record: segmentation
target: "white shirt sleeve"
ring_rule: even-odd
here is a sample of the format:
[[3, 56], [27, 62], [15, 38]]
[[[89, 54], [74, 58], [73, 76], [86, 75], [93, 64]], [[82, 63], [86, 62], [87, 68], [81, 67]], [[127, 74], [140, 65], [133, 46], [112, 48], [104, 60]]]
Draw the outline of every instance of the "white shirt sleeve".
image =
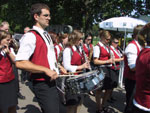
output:
[[63, 64], [65, 69], [71, 72], [76, 72], [77, 68], [77, 66], [71, 65], [71, 49], [69, 48], [65, 48], [65, 50], [63, 52]]
[[130, 69], [134, 68], [136, 65], [137, 53], [137, 49], [135, 45], [134, 44], [130, 44], [126, 47], [125, 52], [126, 57], [127, 55], [128, 64], [129, 68], [130, 66]]
[[96, 45], [94, 48], [93, 53], [93, 57], [95, 58], [99, 58], [100, 52], [99, 46]]
[[21, 38], [20, 43], [20, 47], [16, 56], [16, 61], [21, 60], [29, 60], [35, 49], [36, 43], [36, 38], [34, 34], [29, 32], [30, 33], [27, 33]]

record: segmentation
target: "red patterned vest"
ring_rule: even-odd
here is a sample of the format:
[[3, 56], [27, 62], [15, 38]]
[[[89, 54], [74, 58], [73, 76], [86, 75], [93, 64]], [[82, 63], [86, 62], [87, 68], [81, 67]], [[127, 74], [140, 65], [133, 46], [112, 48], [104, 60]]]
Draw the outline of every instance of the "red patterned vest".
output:
[[75, 50], [71, 47], [72, 54], [71, 59], [71, 65], [77, 65], [78, 66], [82, 64], [83, 62], [83, 54], [76, 51], [73, 51]]
[[149, 66], [150, 60], [150, 48], [146, 48], [142, 50], [139, 55], [137, 59], [136, 66], [136, 72], [135, 76], [136, 80], [136, 88], [135, 99], [137, 103], [149, 109], [150, 109], [150, 64]]
[[12, 63], [10, 57], [8, 55], [5, 57], [0, 54], [0, 83], [5, 83], [10, 81], [14, 79], [15, 77], [14, 73], [13, 72]]
[[[50, 69], [50, 67], [48, 61], [47, 54], [48, 50], [46, 44], [43, 39], [40, 35], [41, 34], [39, 34], [35, 31], [30, 31], [35, 35], [36, 39], [36, 47], [33, 54], [31, 58], [31, 62], [33, 62], [35, 64], [40, 65], [46, 67]], [[31, 76], [32, 79], [40, 81], [50, 80], [50, 78], [46, 75], [43, 73], [32, 73]]]
[[[128, 65], [127, 57], [128, 56], [124, 55], [124, 61], [125, 65], [124, 70], [124, 77], [132, 80], [135, 80], [135, 71], [131, 71]], [[133, 40], [128, 44], [132, 44], [131, 43], [135, 45], [137, 49], [137, 57], [139, 55], [140, 51], [139, 47], [138, 46], [134, 40]]]
[[[87, 48], [85, 44], [84, 43], [83, 48], [88, 58], [89, 56], [90, 53], [88, 52], [90, 52], [88, 48]], [[93, 47], [91, 43], [89, 46], [90, 49]]]
[[108, 60], [110, 57], [110, 53], [108, 53], [108, 51], [98, 43], [97, 45], [99, 46], [100, 50], [100, 55], [99, 60]]

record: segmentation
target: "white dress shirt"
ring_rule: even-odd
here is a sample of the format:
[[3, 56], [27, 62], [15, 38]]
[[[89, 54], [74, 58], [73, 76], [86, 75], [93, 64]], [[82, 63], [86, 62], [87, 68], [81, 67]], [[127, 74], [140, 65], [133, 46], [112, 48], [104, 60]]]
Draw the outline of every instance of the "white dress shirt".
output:
[[[23, 60], [29, 60], [32, 55], [34, 52], [36, 45], [36, 39], [35, 35], [31, 32], [27, 32], [29, 33], [24, 34], [20, 41], [20, 47], [16, 56], [16, 61]], [[49, 65], [51, 69], [51, 70], [55, 70], [58, 74], [59, 73], [58, 71], [58, 67], [56, 67], [56, 63], [57, 63], [55, 54], [54, 50], [54, 46], [52, 41], [49, 35], [48, 34], [48, 33], [45, 34], [46, 31], [45, 31], [42, 29], [38, 27], [34, 26], [33, 25], [33, 30], [35, 30], [39, 32], [46, 44], [48, 51], [48, 52], [47, 56]]]
[[[138, 50], [137, 52], [137, 46], [136, 48], [135, 44], [130, 43], [130, 45], [129, 43], [125, 50], [125, 55], [127, 56], [128, 64], [129, 68], [131, 69], [135, 67], [136, 65], [137, 54]], [[143, 48], [139, 45], [138, 41], [135, 40], [136, 43], [140, 50]]]

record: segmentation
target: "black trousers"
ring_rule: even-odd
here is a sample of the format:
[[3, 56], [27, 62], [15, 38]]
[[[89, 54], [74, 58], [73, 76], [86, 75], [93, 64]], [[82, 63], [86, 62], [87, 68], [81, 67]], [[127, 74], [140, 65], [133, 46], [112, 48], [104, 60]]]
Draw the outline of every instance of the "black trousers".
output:
[[49, 80], [48, 82], [42, 81], [33, 81], [33, 91], [35, 95], [40, 106], [43, 113], [59, 113], [59, 100], [58, 91], [55, 85], [55, 81], [50, 82]]
[[132, 102], [134, 94], [133, 95], [135, 88], [135, 84], [136, 84], [135, 80], [132, 80], [125, 78], [125, 83], [126, 97], [126, 106], [124, 112], [125, 113], [130, 113], [128, 112], [132, 109], [131, 106], [133, 106]]
[[140, 109], [135, 106], [133, 106], [132, 113], [150, 113], [149, 111], [144, 111]]

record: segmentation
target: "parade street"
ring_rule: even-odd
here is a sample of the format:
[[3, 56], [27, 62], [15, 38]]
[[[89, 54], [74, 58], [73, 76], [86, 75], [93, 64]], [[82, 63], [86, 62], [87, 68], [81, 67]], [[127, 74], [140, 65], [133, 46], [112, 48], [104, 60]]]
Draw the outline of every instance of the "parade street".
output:
[[[36, 103], [36, 98], [34, 98], [34, 95], [31, 90], [32, 88], [31, 82], [26, 81], [25, 84], [21, 84], [20, 82], [20, 88], [21, 92], [26, 98], [27, 99], [23, 100], [18, 99], [18, 108], [17, 112], [20, 113], [41, 113], [40, 108], [37, 102]], [[124, 89], [118, 88], [116, 89], [115, 89], [113, 93], [113, 97], [117, 99], [116, 100], [114, 103], [107, 103], [109, 107], [111, 110], [111, 112], [109, 113], [123, 113], [123, 112], [125, 105], [125, 93]], [[96, 111], [96, 105], [94, 96], [92, 96], [86, 95], [84, 99], [84, 102], [81, 108], [80, 113], [95, 113]], [[61, 112], [59, 113], [65, 113], [65, 107], [61, 105]]]

